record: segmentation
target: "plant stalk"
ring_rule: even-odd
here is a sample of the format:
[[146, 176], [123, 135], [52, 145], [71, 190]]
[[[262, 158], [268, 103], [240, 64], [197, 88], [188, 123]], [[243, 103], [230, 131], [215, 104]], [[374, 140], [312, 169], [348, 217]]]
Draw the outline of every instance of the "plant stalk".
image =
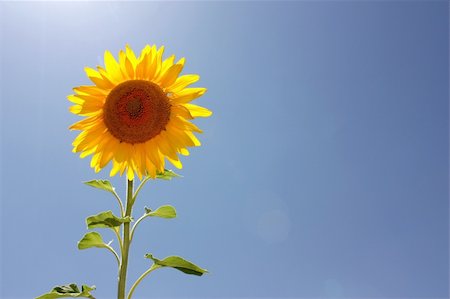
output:
[[131, 299], [131, 298], [133, 294], [135, 289], [144, 278], [153, 271], [161, 267], [155, 265], [153, 266], [142, 274], [136, 281], [131, 288], [129, 293], [127, 299]]
[[[128, 258], [130, 243], [130, 222], [125, 222], [123, 229], [123, 234], [122, 243], [123, 241], [121, 260], [118, 281], [118, 299], [125, 299], [126, 285], [127, 270], [128, 262]], [[133, 192], [133, 180], [127, 180], [127, 190], [126, 207], [125, 216], [131, 216], [132, 211], [132, 207], [134, 203]]]

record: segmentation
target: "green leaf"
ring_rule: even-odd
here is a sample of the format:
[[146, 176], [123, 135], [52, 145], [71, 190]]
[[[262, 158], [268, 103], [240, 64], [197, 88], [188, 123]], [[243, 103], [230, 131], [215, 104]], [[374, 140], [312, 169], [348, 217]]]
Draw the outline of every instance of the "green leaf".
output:
[[187, 274], [191, 274], [199, 276], [203, 275], [203, 274], [209, 272], [205, 269], [203, 269], [192, 263], [178, 256], [169, 256], [162, 260], [153, 257], [152, 254], [146, 254], [145, 257], [152, 260], [155, 264], [156, 265], [163, 267], [169, 267], [174, 268]]
[[121, 225], [126, 222], [130, 222], [131, 218], [128, 216], [124, 218], [120, 218], [113, 215], [112, 211], [105, 211], [107, 212], [102, 212], [96, 215], [88, 217], [86, 220], [86, 222], [88, 229], [99, 228], [112, 228], [117, 227]]
[[178, 177], [182, 177], [182, 176], [177, 174], [171, 170], [169, 170], [165, 169], [164, 172], [160, 173], [159, 172], [156, 176], [157, 179], [170, 180], [173, 178]]
[[151, 209], [146, 208], [146, 214], [149, 216], [153, 216], [165, 218], [175, 218], [176, 216], [176, 211], [174, 207], [169, 205], [165, 205], [158, 208], [154, 211], [149, 210]]
[[40, 296], [34, 299], [49, 299], [69, 297], [76, 298], [86, 298], [95, 299], [90, 293], [90, 291], [95, 290], [95, 286], [90, 287], [86, 285], [82, 285], [80, 293], [79, 287], [75, 284], [69, 284], [67, 285], [57, 286], [53, 288], [50, 292]]
[[114, 194], [115, 190], [111, 183], [107, 180], [91, 180], [83, 183], [85, 184], [92, 187], [104, 190], [110, 192]]
[[108, 246], [109, 245], [105, 244], [100, 234], [96, 232], [90, 232], [86, 234], [85, 234], [83, 238], [78, 242], [78, 249], [82, 250], [94, 247], [101, 248], [107, 248]]

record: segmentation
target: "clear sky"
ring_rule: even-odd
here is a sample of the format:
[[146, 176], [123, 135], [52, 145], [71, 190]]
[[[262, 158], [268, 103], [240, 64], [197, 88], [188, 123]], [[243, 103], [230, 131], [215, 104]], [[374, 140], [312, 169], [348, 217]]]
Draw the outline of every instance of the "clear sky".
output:
[[[448, 199], [449, 133], [449, 74], [449, 1], [303, 1], [299, 2], [152, 2], [0, 3], [1, 178], [1, 299], [34, 298], [57, 284], [73, 282], [97, 285], [96, 298], [113, 299], [116, 293], [116, 264], [110, 252], [99, 249], [77, 251], [76, 244], [86, 231], [84, 217], [117, 207], [111, 195], [82, 185], [85, 180], [107, 178], [109, 171], [94, 174], [88, 160], [71, 153], [71, 143], [76, 134], [67, 127], [78, 119], [67, 111], [70, 105], [66, 98], [73, 86], [89, 84], [82, 67], [102, 64], [103, 51], [109, 49], [115, 54], [128, 43], [138, 51], [147, 43], [166, 46], [166, 53], [188, 58], [184, 72], [201, 74], [200, 86], [208, 87], [208, 93], [196, 102], [215, 111], [212, 118], [195, 121], [205, 132], [200, 136], [203, 146], [192, 150], [191, 156], [183, 159], [182, 179], [149, 183], [136, 204], [135, 214], [139, 216], [144, 206], [175, 205], [180, 216], [175, 220], [153, 219], [141, 224], [132, 247], [130, 279], [135, 279], [151, 264], [142, 256], [149, 252], [158, 257], [179, 254], [212, 272], [200, 278], [165, 269], [155, 272], [136, 289], [135, 298], [357, 298], [449, 298], [449, 203]], [[123, 195], [125, 179], [113, 177], [112, 181]], [[114, 237], [101, 230], [107, 240]]]

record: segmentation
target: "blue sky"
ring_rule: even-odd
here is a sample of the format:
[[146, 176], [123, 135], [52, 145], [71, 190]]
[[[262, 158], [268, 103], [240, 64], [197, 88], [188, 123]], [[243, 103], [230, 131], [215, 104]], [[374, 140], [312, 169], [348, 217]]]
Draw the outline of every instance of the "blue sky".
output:
[[[82, 67], [101, 65], [104, 49], [116, 53], [128, 43], [137, 51], [147, 44], [166, 45], [166, 55], [175, 54], [188, 60], [184, 72], [202, 76], [198, 86], [208, 87], [208, 93], [196, 102], [214, 111], [213, 117], [195, 121], [205, 132], [199, 137], [204, 144], [183, 160], [182, 179], [148, 183], [135, 207], [137, 217], [145, 207], [171, 204], [178, 209], [177, 220], [152, 219], [141, 225], [132, 244], [130, 279], [134, 280], [150, 265], [142, 256], [149, 251], [157, 257], [178, 254], [210, 270], [210, 274], [199, 278], [164, 269], [148, 277], [135, 292], [135, 298], [449, 298], [449, 205], [448, 201], [449, 131], [449, 78], [448, 1], [304, 1], [300, 2], [72, 2], [0, 2], [1, 179], [1, 297], [5, 299], [34, 298], [57, 284], [73, 282], [97, 285], [97, 298], [115, 298], [117, 269], [111, 253], [101, 250], [77, 251], [76, 243], [86, 231], [84, 218], [105, 210], [117, 210], [113, 197], [80, 184], [85, 180], [107, 178], [108, 170], [95, 175], [87, 159], [81, 160], [71, 152], [71, 143], [76, 134], [66, 128], [78, 118], [68, 112], [69, 102], [65, 99], [75, 85], [89, 84]], [[123, 195], [125, 178], [110, 179]], [[114, 237], [101, 230], [107, 240]]]

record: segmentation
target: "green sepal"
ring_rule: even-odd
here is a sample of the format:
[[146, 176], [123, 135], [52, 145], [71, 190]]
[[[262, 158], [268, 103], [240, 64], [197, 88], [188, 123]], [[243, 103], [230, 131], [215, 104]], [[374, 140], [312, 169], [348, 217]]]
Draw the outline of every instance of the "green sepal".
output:
[[158, 208], [154, 211], [146, 207], [145, 206], [146, 214], [146, 215], [154, 217], [169, 218], [174, 218], [177, 216], [176, 211], [174, 207], [169, 205], [165, 205]]
[[86, 222], [88, 229], [99, 228], [112, 228], [117, 227], [127, 222], [131, 222], [131, 218], [128, 216], [124, 218], [120, 218], [114, 215], [113, 215], [112, 211], [105, 211], [107, 212], [102, 212], [96, 215], [90, 216], [86, 218]]
[[112, 185], [108, 180], [91, 180], [83, 183], [87, 185], [96, 188], [113, 193], [113, 194], [115, 193], [115, 189]]
[[170, 267], [176, 269], [185, 273], [199, 276], [209, 272], [205, 269], [203, 269], [192, 263], [178, 256], [171, 256], [167, 257], [162, 260], [160, 260], [152, 256], [152, 254], [146, 254], [145, 257], [154, 261], [154, 266], [156, 265], [162, 267]]
[[164, 172], [158, 173], [157, 173], [156, 177], [157, 179], [170, 180], [173, 178], [179, 177], [183, 177], [181, 175], [177, 174], [171, 170], [164, 169]]
[[101, 248], [108, 248], [109, 244], [105, 244], [100, 234], [96, 232], [89, 232], [84, 235], [82, 239], [78, 242], [78, 249], [81, 250], [90, 248], [94, 247]]
[[54, 287], [50, 292], [40, 296], [34, 299], [49, 299], [69, 297], [76, 298], [86, 298], [95, 299], [90, 293], [90, 291], [95, 290], [95, 286], [90, 287], [86, 285], [82, 285], [81, 290], [81, 292], [76, 284], [69, 284], [67, 285], [63, 285]]

